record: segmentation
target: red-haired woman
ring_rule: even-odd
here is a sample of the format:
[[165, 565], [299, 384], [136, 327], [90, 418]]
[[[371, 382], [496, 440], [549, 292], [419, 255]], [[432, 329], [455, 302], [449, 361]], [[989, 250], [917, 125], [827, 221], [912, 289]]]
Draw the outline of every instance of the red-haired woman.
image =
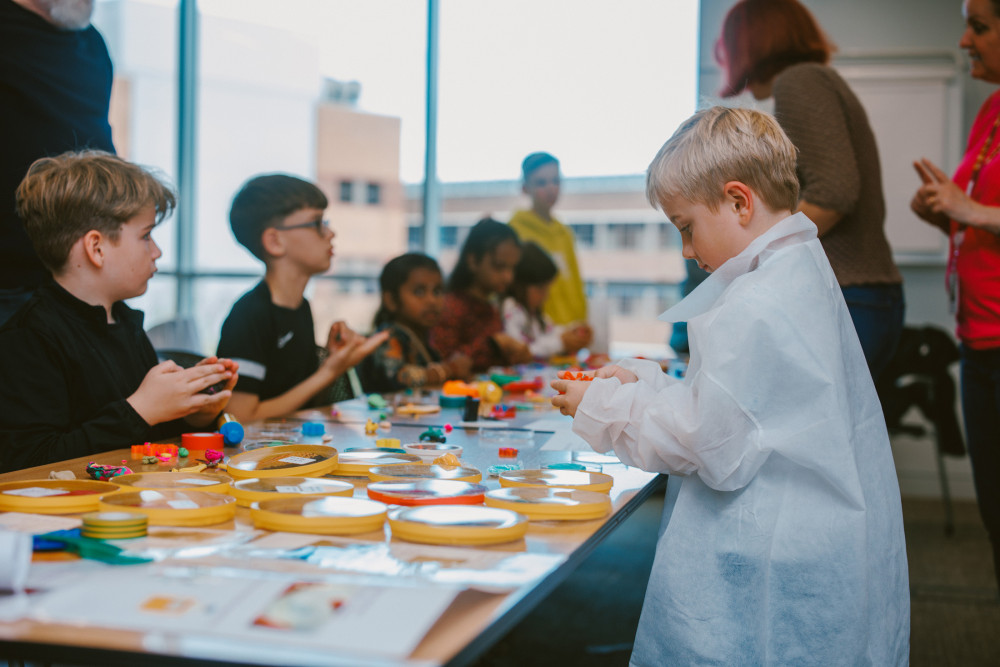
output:
[[816, 224], [821, 241], [843, 292], [871, 372], [875, 381], [893, 356], [903, 327], [904, 307], [901, 278], [884, 231], [885, 207], [876, 141], [863, 106], [840, 75], [828, 65], [833, 48], [811, 14], [798, 0], [742, 0], [732, 7], [726, 16], [714, 54], [727, 73], [723, 96], [737, 95], [748, 89], [758, 101], [773, 97], [775, 116], [799, 152], [797, 170], [800, 183], [800, 209]]

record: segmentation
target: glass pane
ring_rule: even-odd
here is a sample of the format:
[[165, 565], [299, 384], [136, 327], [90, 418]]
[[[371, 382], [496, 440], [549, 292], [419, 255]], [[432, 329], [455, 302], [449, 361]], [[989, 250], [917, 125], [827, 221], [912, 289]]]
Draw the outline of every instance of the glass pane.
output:
[[336, 234], [337, 257], [331, 271], [336, 275], [377, 276], [386, 260], [407, 250], [400, 172], [403, 158], [418, 177], [422, 169], [426, 23], [424, 3], [407, 0], [378, 0], [364, 3], [340, 0], [199, 0], [201, 16], [198, 119], [197, 267], [203, 270], [245, 270], [261, 273], [261, 264], [233, 240], [227, 221], [232, 197], [245, 180], [260, 173], [287, 172], [317, 183], [330, 199], [329, 219]]
[[[92, 22], [103, 35], [111, 55], [115, 75], [109, 116], [116, 150], [120, 156], [159, 171], [171, 183], [176, 183], [177, 147], [176, 117], [177, 113], [177, 0], [97, 0]], [[161, 272], [176, 269], [176, 225], [171, 217], [162, 223], [153, 234], [164, 254], [157, 263]]]

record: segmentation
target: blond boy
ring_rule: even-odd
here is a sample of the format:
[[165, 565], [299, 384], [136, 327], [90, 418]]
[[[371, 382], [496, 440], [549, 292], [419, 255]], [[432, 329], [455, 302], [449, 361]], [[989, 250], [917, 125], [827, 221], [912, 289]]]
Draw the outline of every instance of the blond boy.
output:
[[798, 198], [794, 148], [773, 118], [760, 112], [716, 107], [700, 112], [684, 123], [659, 151], [646, 174], [649, 200], [664, 211], [682, 234], [683, 254], [713, 274], [661, 319], [688, 322], [692, 357], [684, 380], [666, 376], [654, 362], [629, 360], [599, 370], [593, 382], [555, 381], [554, 405], [575, 418], [573, 429], [598, 451], [614, 450], [624, 463], [670, 474], [662, 529], [631, 659], [633, 665], [745, 664], [900, 665], [908, 662], [909, 608], [906, 561], [899, 492], [882, 412], [852, 321], [813, 224], [802, 214], [791, 215]]

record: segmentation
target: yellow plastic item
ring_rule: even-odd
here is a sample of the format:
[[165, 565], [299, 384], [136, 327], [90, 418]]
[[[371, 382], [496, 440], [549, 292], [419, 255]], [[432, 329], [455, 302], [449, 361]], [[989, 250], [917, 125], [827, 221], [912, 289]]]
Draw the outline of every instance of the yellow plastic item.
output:
[[345, 535], [377, 531], [381, 529], [385, 522], [387, 506], [383, 503], [361, 498], [325, 497], [321, 498], [284, 498], [262, 501], [250, 511], [255, 527], [275, 531], [337, 535]]
[[357, 449], [341, 453], [336, 467], [330, 474], [341, 476], [367, 477], [371, 467], [387, 464], [420, 463], [420, 458], [414, 455], [373, 448]]
[[428, 414], [435, 414], [441, 411], [440, 405], [422, 404], [415, 404], [409, 403], [395, 409], [395, 413], [398, 415], [405, 415], [416, 416]]
[[103, 498], [98, 505], [102, 512], [132, 512], [146, 515], [150, 525], [184, 526], [188, 527], [218, 524], [234, 519], [236, 503], [235, 499], [228, 495], [195, 491], [163, 489], [159, 490], [148, 489], [140, 491], [128, 492], [123, 491]]
[[254, 478], [236, 481], [232, 486], [230, 493], [240, 506], [250, 507], [253, 503], [287, 497], [354, 496], [355, 487], [352, 483], [328, 478], [284, 477], [270, 477], [266, 478]]
[[477, 483], [482, 480], [482, 473], [476, 468], [461, 466], [446, 466], [418, 463], [397, 464], [374, 466], [369, 471], [368, 476], [371, 481], [392, 481], [406, 479], [436, 479], [453, 480]]
[[89, 480], [61, 480], [41, 479], [16, 481], [0, 483], [0, 511], [12, 511], [42, 514], [70, 514], [96, 511], [102, 496], [119, 493], [120, 487], [109, 482]]
[[335, 448], [323, 445], [294, 444], [257, 448], [235, 455], [229, 459], [227, 471], [233, 478], [242, 479], [281, 476], [293, 476], [316, 477], [329, 473], [338, 465], [338, 454]]
[[228, 493], [233, 480], [228, 474], [217, 471], [206, 471], [198, 473], [174, 472], [159, 472], [137, 473], [113, 477], [108, 481], [119, 486], [126, 491], [138, 491], [148, 489], [182, 489], [221, 493]]
[[488, 506], [506, 509], [522, 513], [532, 520], [540, 521], [557, 520], [588, 520], [602, 518], [612, 510], [609, 495], [600, 492], [563, 488], [523, 487], [508, 487], [487, 492], [484, 503]]
[[584, 471], [549, 469], [530, 469], [526, 470], [515, 470], [502, 472], [499, 477], [501, 487], [522, 487], [526, 486], [545, 487], [560, 487], [608, 493], [613, 485], [613, 477], [603, 473]]
[[525, 516], [509, 510], [482, 506], [464, 505], [429, 505], [431, 506], [402, 507], [389, 512], [390, 529], [393, 537], [414, 542], [445, 545], [482, 545], [503, 543], [521, 539], [527, 531], [528, 521]]
[[479, 383], [478, 382], [479, 395], [482, 400], [491, 403], [499, 403], [501, 400], [503, 395], [503, 391], [499, 385], [491, 381], [484, 381]]

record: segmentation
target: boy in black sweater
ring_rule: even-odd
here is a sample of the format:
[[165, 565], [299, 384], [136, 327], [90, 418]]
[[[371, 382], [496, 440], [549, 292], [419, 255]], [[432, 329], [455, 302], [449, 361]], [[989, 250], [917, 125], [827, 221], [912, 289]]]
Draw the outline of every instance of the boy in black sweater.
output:
[[[17, 192], [18, 212], [40, 258], [53, 275], [0, 331], [0, 472], [70, 459], [207, 427], [227, 404], [237, 379], [237, 365], [230, 360], [211, 357], [186, 370], [170, 361], [159, 363], [142, 326], [143, 313], [129, 308], [122, 300], [144, 294], [161, 252], [151, 237], [152, 228], [173, 210], [176, 198], [169, 188], [144, 169], [103, 151], [83, 151], [35, 161]], [[220, 392], [202, 393], [219, 382], [226, 382]]]

